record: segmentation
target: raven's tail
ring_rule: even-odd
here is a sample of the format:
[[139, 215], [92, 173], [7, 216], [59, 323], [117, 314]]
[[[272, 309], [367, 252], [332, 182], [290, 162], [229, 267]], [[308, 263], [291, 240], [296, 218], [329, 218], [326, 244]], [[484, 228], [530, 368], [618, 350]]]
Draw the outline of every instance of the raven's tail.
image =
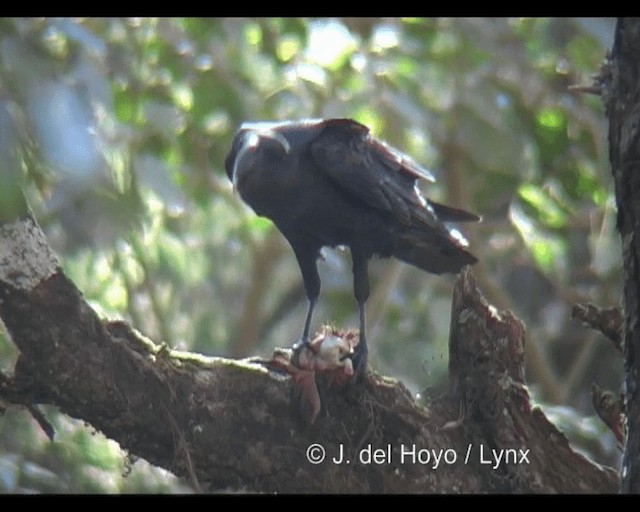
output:
[[453, 222], [473, 222], [480, 221], [481, 217], [473, 213], [457, 208], [441, 204], [427, 199], [427, 202], [433, 210], [439, 220], [446, 222], [448, 221]]
[[481, 220], [477, 215], [455, 208], [428, 201], [431, 208], [423, 211], [413, 219], [410, 226], [403, 230], [397, 235], [393, 256], [403, 261], [429, 272], [438, 274], [445, 273], [458, 273], [464, 266], [474, 264], [479, 260], [467, 250], [468, 243], [461, 233], [456, 229], [448, 226], [443, 222], [452, 221], [465, 222]]
[[393, 254], [394, 257], [428, 272], [439, 274], [446, 273], [458, 273], [464, 266], [473, 264], [478, 261], [476, 257], [465, 249], [465, 240], [457, 231], [443, 226], [441, 229], [429, 228], [416, 229], [410, 228], [398, 236]]

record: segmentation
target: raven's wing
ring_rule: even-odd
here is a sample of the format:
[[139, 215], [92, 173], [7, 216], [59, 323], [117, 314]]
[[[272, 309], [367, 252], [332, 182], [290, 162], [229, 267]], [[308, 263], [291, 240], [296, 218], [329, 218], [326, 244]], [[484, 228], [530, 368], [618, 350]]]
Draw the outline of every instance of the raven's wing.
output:
[[466, 211], [429, 201], [422, 196], [416, 186], [416, 179], [433, 179], [431, 175], [416, 164], [408, 157], [370, 136], [366, 127], [349, 119], [325, 120], [324, 127], [310, 144], [310, 151], [316, 167], [352, 197], [374, 209], [392, 216], [398, 224], [393, 256], [432, 273], [455, 273], [465, 266], [476, 262], [477, 258], [466, 250], [467, 242], [458, 231], [447, 226], [445, 222], [480, 220], [477, 216]]
[[400, 224], [408, 226], [417, 220], [431, 227], [441, 227], [440, 221], [462, 221], [479, 220], [477, 216], [462, 210], [429, 201], [422, 197], [415, 185], [416, 179], [434, 180], [433, 176], [407, 156], [370, 136], [367, 127], [349, 119], [332, 119], [324, 122], [324, 126], [311, 145], [311, 154], [317, 167], [351, 195], [375, 209], [393, 215]]

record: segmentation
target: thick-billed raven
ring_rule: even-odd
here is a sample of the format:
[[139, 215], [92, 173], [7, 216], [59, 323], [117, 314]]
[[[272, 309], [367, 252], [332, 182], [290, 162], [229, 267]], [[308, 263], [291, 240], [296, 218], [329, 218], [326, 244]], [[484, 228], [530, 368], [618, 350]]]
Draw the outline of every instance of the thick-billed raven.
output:
[[225, 162], [226, 172], [242, 198], [257, 214], [271, 219], [289, 242], [298, 260], [309, 304], [301, 340], [302, 346], [309, 346], [309, 331], [314, 308], [319, 296], [321, 284], [316, 263], [322, 247], [348, 246], [351, 252], [355, 295], [359, 308], [360, 339], [352, 360], [358, 380], [364, 375], [368, 352], [365, 333], [365, 303], [369, 295], [367, 263], [371, 257], [394, 257], [431, 273], [457, 273], [465, 266], [477, 262], [476, 257], [466, 250], [468, 245], [461, 233], [445, 224], [451, 222], [478, 221], [479, 217], [466, 211], [436, 203], [423, 197], [415, 184], [418, 179], [434, 182], [433, 176], [405, 155], [371, 136], [367, 127], [350, 119], [327, 119], [264, 123], [245, 123], [239, 128]]

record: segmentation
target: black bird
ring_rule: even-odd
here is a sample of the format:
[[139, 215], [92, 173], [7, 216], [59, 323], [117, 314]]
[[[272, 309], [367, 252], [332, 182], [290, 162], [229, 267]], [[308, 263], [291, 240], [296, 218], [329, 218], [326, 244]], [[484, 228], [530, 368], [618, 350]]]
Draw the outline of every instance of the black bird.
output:
[[321, 284], [317, 268], [321, 247], [349, 246], [351, 252], [355, 296], [359, 309], [360, 339], [352, 360], [357, 378], [363, 378], [368, 352], [365, 333], [365, 303], [369, 295], [368, 260], [372, 257], [394, 257], [431, 273], [457, 273], [465, 266], [476, 262], [477, 258], [467, 251], [468, 243], [458, 231], [444, 223], [451, 222], [478, 221], [479, 217], [463, 210], [439, 204], [423, 197], [415, 184], [418, 179], [434, 182], [433, 176], [405, 155], [371, 136], [367, 127], [350, 119], [244, 123], [237, 132], [225, 161], [226, 172], [242, 198], [257, 214], [271, 219], [289, 242], [298, 260], [309, 304], [301, 340], [302, 345], [309, 347], [309, 331], [314, 308], [319, 296]]

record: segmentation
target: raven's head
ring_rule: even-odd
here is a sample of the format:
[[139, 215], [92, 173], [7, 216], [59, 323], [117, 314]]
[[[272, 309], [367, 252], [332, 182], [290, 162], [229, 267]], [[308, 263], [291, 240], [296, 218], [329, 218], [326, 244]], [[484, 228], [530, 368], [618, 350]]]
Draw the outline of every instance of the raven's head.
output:
[[264, 174], [276, 169], [281, 165], [284, 159], [291, 151], [291, 146], [285, 137], [274, 129], [241, 129], [235, 136], [231, 150], [227, 156], [225, 162], [226, 172], [234, 187], [242, 194], [243, 190], [258, 175]]

